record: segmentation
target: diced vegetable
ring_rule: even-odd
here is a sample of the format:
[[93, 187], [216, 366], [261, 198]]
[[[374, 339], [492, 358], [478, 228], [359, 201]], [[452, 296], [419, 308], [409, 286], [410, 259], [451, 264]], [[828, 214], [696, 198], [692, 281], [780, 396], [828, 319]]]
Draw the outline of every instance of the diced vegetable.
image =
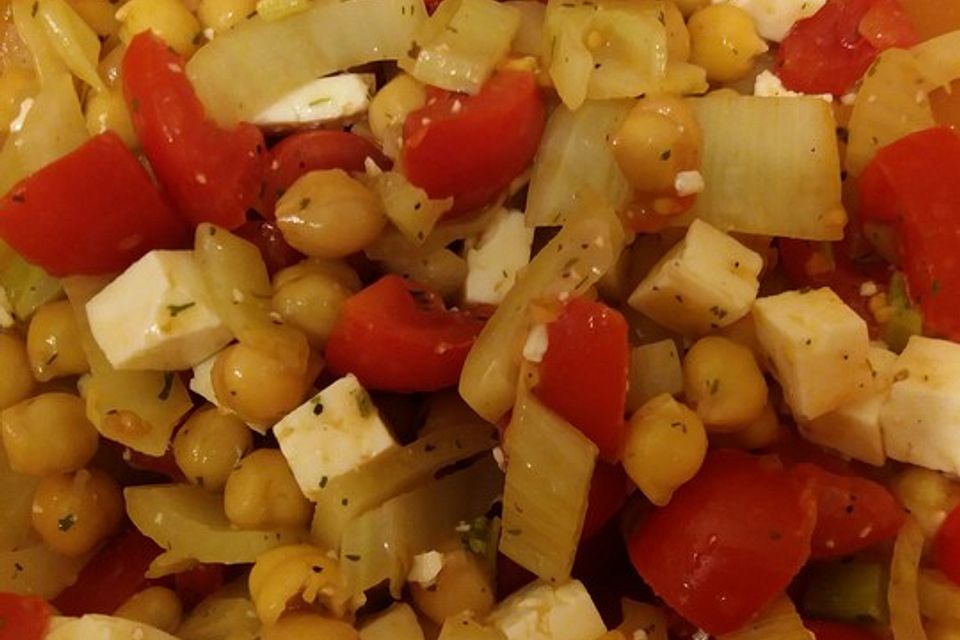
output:
[[683, 377], [681, 363], [676, 344], [671, 338], [641, 345], [630, 350], [630, 358], [628, 391], [626, 405], [628, 413], [633, 413], [648, 400], [663, 393], [678, 395], [683, 391]]
[[12, 250], [0, 245], [0, 255], [6, 254], [0, 261], [0, 286], [4, 289], [12, 308], [13, 314], [20, 319], [28, 319], [40, 305], [53, 300], [62, 294], [61, 282], [48, 274], [40, 268], [28, 262]]
[[46, 640], [83, 640], [94, 638], [105, 640], [176, 640], [175, 637], [156, 628], [141, 622], [107, 615], [89, 614], [77, 619], [68, 619], [56, 622], [50, 633], [46, 636]]
[[52, 599], [66, 587], [74, 582], [86, 559], [85, 557], [69, 558], [56, 553], [46, 545], [41, 543], [35, 543], [13, 550], [0, 551], [0, 591], [25, 595], [34, 595], [47, 599]]
[[232, 583], [203, 601], [186, 616], [177, 630], [177, 636], [185, 640], [221, 640], [228, 637], [238, 640], [253, 640], [261, 626], [254, 607], [245, 586], [245, 580]]
[[20, 596], [8, 593], [0, 593], [0, 617], [3, 621], [3, 625], [0, 629], [0, 635], [6, 640], [43, 640], [50, 624], [52, 611], [49, 605], [43, 598], [34, 596]]
[[64, 0], [38, 0], [35, 16], [43, 26], [50, 44], [72, 73], [99, 92], [107, 88], [96, 71], [100, 57], [101, 44], [95, 32], [85, 23], [80, 15]]
[[918, 585], [918, 594], [921, 612], [924, 617], [933, 620], [953, 623], [960, 622], [960, 586], [938, 570], [925, 568], [920, 570]]
[[383, 202], [385, 214], [408, 240], [420, 245], [429, 235], [438, 221], [453, 205], [453, 198], [434, 200], [429, 198], [424, 190], [413, 185], [400, 172], [388, 171], [374, 177], [374, 185]]
[[741, 630], [719, 636], [718, 640], [809, 640], [810, 636], [788, 595], [781, 595], [763, 610]]
[[921, 619], [917, 587], [919, 563], [923, 549], [923, 534], [913, 518], [908, 518], [901, 529], [894, 546], [887, 597], [889, 612], [890, 624], [893, 640], [927, 640]]
[[957, 585], [960, 586], [960, 509], [954, 508], [941, 525], [934, 541], [934, 557], [937, 567], [941, 571]]
[[596, 640], [607, 630], [589, 594], [583, 584], [576, 580], [557, 585], [536, 581], [516, 592], [500, 603], [487, 619], [488, 624], [499, 630], [509, 640]]
[[877, 563], [861, 562], [839, 562], [831, 564], [815, 564], [807, 571], [802, 606], [805, 614], [812, 617], [853, 622], [864, 622], [885, 623], [887, 618], [887, 572], [885, 567]]

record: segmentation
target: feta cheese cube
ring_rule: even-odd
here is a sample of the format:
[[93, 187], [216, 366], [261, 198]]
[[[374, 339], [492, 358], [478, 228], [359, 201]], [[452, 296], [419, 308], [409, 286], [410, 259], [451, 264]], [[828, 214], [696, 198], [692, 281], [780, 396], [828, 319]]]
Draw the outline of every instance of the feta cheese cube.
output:
[[253, 118], [254, 124], [267, 127], [293, 127], [304, 124], [316, 125], [341, 120], [365, 112], [368, 108], [374, 85], [374, 77], [370, 74], [343, 73], [314, 80], [288, 93], [267, 107]]
[[[740, 8], [750, 15], [756, 26], [758, 34], [768, 40], [779, 42], [783, 40], [796, 22], [813, 15], [825, 4], [827, 0], [729, 0], [731, 4]], [[714, 5], [727, 0], [713, 0]]]
[[675, 342], [671, 339], [665, 339], [657, 342], [641, 345], [632, 349], [630, 354], [629, 375], [629, 385], [627, 397], [627, 408], [630, 413], [637, 410], [650, 399], [664, 393], [672, 395], [679, 395], [684, 389], [681, 361]]
[[369, 395], [354, 375], [348, 374], [330, 385], [279, 421], [273, 429], [281, 450], [305, 496], [315, 501], [329, 480], [357, 468], [380, 453], [397, 445], [395, 439], [381, 418]]
[[555, 587], [542, 581], [537, 581], [515, 593], [501, 603], [489, 614], [487, 622], [503, 633], [507, 640], [594, 640], [606, 632], [606, 628], [586, 588], [576, 579]]
[[887, 455], [893, 459], [952, 474], [960, 474], [960, 344], [945, 340], [912, 336], [894, 366], [894, 379], [889, 395], [880, 412], [880, 419]]
[[734, 322], [748, 313], [758, 291], [758, 276], [763, 264], [762, 257], [733, 238], [700, 220], [693, 220], [684, 239], [672, 248], [646, 275], [630, 296], [628, 304], [663, 326], [688, 335], [702, 335]]
[[768, 368], [783, 388], [786, 401], [799, 421], [809, 421], [835, 410], [868, 388], [874, 378], [867, 358], [870, 346], [866, 323], [828, 287], [811, 291], [791, 291], [757, 300], [752, 308], [758, 339], [768, 364]]
[[93, 336], [113, 367], [117, 369], [158, 370], [180, 370], [189, 369], [225, 346], [232, 338], [232, 334], [212, 308], [202, 278], [191, 251], [151, 251], [131, 266], [87, 303], [86, 310]]
[[526, 225], [524, 214], [518, 211], [508, 210], [498, 215], [491, 223], [481, 237], [477, 245], [469, 250], [466, 257], [468, 270], [465, 285], [465, 301], [472, 304], [500, 304], [515, 282], [517, 273], [529, 263], [534, 233], [534, 229]]
[[867, 390], [852, 399], [837, 409], [806, 423], [802, 422], [798, 425], [800, 433], [808, 440], [838, 452], [846, 456], [880, 467], [886, 462], [886, 457], [880, 420], [880, 411], [886, 399], [892, 380], [893, 366], [898, 356], [884, 347], [871, 346], [868, 357], [873, 379]]

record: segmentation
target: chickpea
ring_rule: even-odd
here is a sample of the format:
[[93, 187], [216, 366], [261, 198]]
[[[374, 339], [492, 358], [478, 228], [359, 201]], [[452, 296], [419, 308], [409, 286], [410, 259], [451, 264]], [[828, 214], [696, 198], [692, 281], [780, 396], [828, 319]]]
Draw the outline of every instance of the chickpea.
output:
[[196, 18], [181, 0], [131, 0], [117, 10], [116, 17], [121, 23], [119, 38], [127, 44], [135, 35], [149, 29], [180, 54], [188, 57], [197, 49], [197, 36], [201, 34], [200, 24]]
[[276, 205], [276, 216], [278, 225], [284, 238], [289, 244], [307, 255], [323, 258], [341, 258], [361, 250], [375, 240], [387, 223], [382, 203], [375, 193], [341, 169], [308, 172], [300, 178], [285, 192]]
[[679, 9], [683, 16], [688, 17], [698, 10], [708, 5], [711, 0], [672, 0], [672, 3]]
[[115, 34], [119, 28], [119, 23], [115, 17], [116, 7], [110, 0], [71, 0], [70, 4], [77, 13], [97, 35], [105, 38]]
[[208, 407], [193, 414], [176, 434], [173, 443], [173, 452], [177, 464], [189, 481], [215, 492], [223, 489], [230, 474], [241, 460], [253, 448], [253, 438], [250, 428], [235, 415], [222, 414], [214, 407]]
[[271, 424], [300, 404], [312, 379], [307, 379], [313, 371], [299, 372], [272, 356], [243, 343], [234, 343], [217, 356], [212, 372], [212, 380], [216, 396], [222, 404], [234, 411], [245, 421], [257, 424]]
[[686, 354], [683, 364], [685, 395], [710, 431], [719, 433], [738, 431], [759, 417], [767, 403], [767, 384], [753, 354], [747, 347], [720, 336], [707, 336], [697, 341]]
[[305, 640], [309, 639], [336, 640], [359, 640], [360, 636], [352, 626], [343, 621], [331, 619], [315, 613], [298, 612], [288, 614], [272, 625], [266, 625], [262, 628], [260, 636], [261, 640]]
[[716, 82], [732, 82], [743, 78], [752, 68], [756, 56], [768, 50], [766, 43], [757, 35], [756, 28], [750, 15], [740, 8], [727, 3], [709, 5], [697, 11], [690, 17], [688, 25], [691, 41], [691, 62], [705, 69], [709, 81]]
[[768, 402], [761, 413], [756, 419], [749, 422], [742, 428], [732, 433], [716, 434], [716, 438], [711, 437], [711, 441], [714, 445], [752, 450], [759, 449], [772, 445], [780, 438], [783, 428], [772, 405]]
[[468, 611], [480, 618], [491, 610], [495, 602], [493, 590], [489, 576], [482, 566], [477, 556], [463, 549], [444, 553], [443, 566], [435, 581], [430, 587], [414, 582], [409, 585], [414, 605], [429, 619], [438, 625], [442, 625], [447, 618]]
[[74, 312], [69, 302], [62, 300], [41, 305], [32, 316], [27, 335], [27, 350], [34, 375], [41, 383], [55, 378], [85, 373], [90, 369], [82, 345], [80, 335]]
[[91, 551], [119, 527], [124, 511], [124, 504], [120, 488], [110, 475], [97, 469], [82, 469], [74, 473], [46, 477], [39, 484], [34, 495], [32, 507], [32, 525], [44, 542], [55, 551], [69, 557], [79, 557]]
[[630, 418], [623, 462], [625, 471], [650, 501], [659, 506], [667, 505], [676, 489], [695, 475], [701, 466], [707, 450], [707, 439], [704, 425], [696, 413], [667, 394], [661, 394], [648, 401]]
[[399, 151], [402, 128], [407, 116], [424, 105], [427, 99], [425, 86], [413, 77], [402, 72], [381, 88], [371, 100], [368, 111], [368, 120], [373, 134], [386, 151]]
[[275, 291], [273, 299], [273, 307], [287, 323], [302, 331], [306, 336], [310, 345], [315, 348], [320, 349], [324, 346], [339, 316], [341, 308], [352, 293], [333, 277], [319, 273], [312, 273], [290, 281]]
[[3, 442], [12, 469], [19, 472], [39, 476], [44, 476], [75, 471], [86, 465], [96, 452], [99, 442], [98, 432], [86, 417], [84, 402], [77, 396], [65, 393], [47, 393], [26, 400], [3, 411], [0, 415]]
[[613, 136], [611, 142], [615, 158], [630, 183], [637, 191], [653, 193], [674, 192], [676, 177], [679, 172], [698, 169], [700, 162], [702, 139], [699, 125], [689, 105], [681, 98], [670, 96], [651, 96], [638, 101]]
[[327, 260], [316, 258], [309, 258], [275, 273], [273, 277], [273, 285], [274, 291], [278, 290], [288, 283], [307, 275], [319, 274], [335, 280], [346, 289], [354, 293], [362, 289], [362, 283], [355, 270], [342, 260]]
[[180, 624], [183, 611], [182, 605], [176, 593], [170, 589], [158, 586], [154, 586], [145, 589], [131, 596], [114, 612], [114, 616], [146, 624], [171, 634], [175, 632]]
[[200, 0], [197, 13], [203, 27], [212, 29], [215, 33], [220, 34], [227, 31], [247, 19], [250, 14], [256, 12], [257, 0]]
[[13, 333], [0, 333], [0, 360], [3, 364], [0, 368], [0, 410], [13, 406], [33, 393], [36, 386], [36, 381], [32, 373], [25, 342]]
[[86, 102], [85, 117], [88, 132], [93, 136], [108, 131], [114, 131], [128, 148], [135, 148], [139, 145], [128, 108], [121, 91], [117, 89], [109, 89], [105, 91], [92, 93]]
[[283, 455], [277, 449], [258, 449], [242, 459], [239, 466], [230, 473], [225, 486], [224, 503], [227, 517], [236, 525], [246, 528], [304, 527], [312, 518], [312, 505], [302, 493]]

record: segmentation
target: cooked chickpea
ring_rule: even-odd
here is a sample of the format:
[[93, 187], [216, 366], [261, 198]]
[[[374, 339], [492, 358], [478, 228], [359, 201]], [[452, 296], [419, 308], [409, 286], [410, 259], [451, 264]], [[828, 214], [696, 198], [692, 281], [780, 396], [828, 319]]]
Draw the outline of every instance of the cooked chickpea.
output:
[[425, 86], [409, 74], [400, 73], [378, 91], [370, 102], [368, 116], [371, 131], [387, 152], [399, 150], [403, 123], [411, 112], [423, 106], [427, 99]]
[[311, 346], [319, 349], [324, 346], [339, 316], [341, 308], [352, 293], [333, 277], [319, 273], [311, 273], [290, 281], [278, 288], [274, 294], [272, 303], [274, 310], [280, 314], [286, 322], [303, 332]]
[[710, 3], [710, 0], [672, 0], [672, 2], [681, 12], [686, 17], [688, 17], [698, 10], [706, 6]]
[[92, 136], [109, 131], [116, 133], [128, 148], [134, 148], [138, 147], [138, 140], [132, 122], [128, 107], [119, 89], [109, 89], [105, 91], [92, 93], [87, 100], [85, 110], [85, 119], [88, 131]]
[[31, 395], [36, 387], [36, 381], [33, 375], [25, 343], [19, 337], [12, 333], [0, 333], [0, 360], [3, 364], [0, 368], [0, 410], [10, 407]]
[[246, 528], [302, 527], [306, 525], [312, 517], [312, 505], [302, 493], [285, 459], [278, 449], [259, 449], [246, 456], [230, 474], [225, 485], [224, 502], [227, 517], [236, 525]]
[[670, 96], [651, 96], [639, 100], [611, 139], [614, 155], [621, 169], [636, 191], [655, 193], [662, 192], [673, 192], [677, 174], [682, 171], [695, 170], [700, 166], [701, 146], [701, 132], [695, 116], [687, 103], [681, 98]]
[[433, 585], [427, 586], [414, 582], [409, 584], [413, 603], [422, 614], [438, 625], [442, 625], [447, 618], [468, 611], [480, 618], [491, 610], [495, 602], [493, 589], [490, 578], [476, 555], [462, 549], [451, 552], [444, 553], [442, 568]]
[[720, 336], [707, 336], [697, 341], [685, 355], [683, 365], [685, 395], [709, 430], [717, 433], [738, 431], [759, 417], [767, 403], [768, 390], [766, 382], [753, 354], [747, 347]]
[[216, 396], [225, 406], [234, 411], [245, 421], [257, 424], [271, 424], [300, 404], [312, 379], [308, 380], [309, 373], [297, 371], [271, 355], [243, 343], [237, 343], [226, 348], [216, 359], [212, 373], [212, 379]]
[[147, 588], [131, 596], [114, 612], [114, 616], [146, 624], [171, 634], [179, 627], [183, 611], [182, 604], [174, 591], [164, 587], [156, 586]]
[[769, 401], [758, 417], [746, 424], [743, 428], [731, 433], [720, 433], [710, 439], [715, 445], [752, 450], [763, 448], [774, 444], [779, 438], [782, 432], [782, 428], [778, 416]]
[[116, 33], [119, 28], [119, 23], [115, 16], [117, 6], [109, 0], [71, 0], [70, 4], [73, 8], [98, 36], [106, 38]]
[[378, 237], [386, 223], [382, 202], [374, 192], [342, 170], [334, 169], [309, 172], [300, 178], [285, 192], [276, 205], [276, 216], [278, 225], [284, 238], [289, 244], [307, 255], [322, 258], [341, 258], [362, 250]]
[[116, 17], [122, 23], [118, 33], [122, 41], [127, 43], [137, 34], [143, 31], [151, 30], [172, 48], [182, 55], [190, 56], [197, 49], [197, 38], [201, 33], [200, 23], [181, 0], [131, 0], [117, 10]]
[[327, 260], [316, 258], [309, 258], [275, 273], [273, 277], [273, 287], [275, 291], [292, 281], [307, 275], [318, 274], [334, 279], [342, 286], [352, 292], [358, 292], [362, 287], [362, 283], [355, 270], [342, 260]]
[[288, 614], [272, 625], [265, 625], [262, 629], [260, 635], [261, 640], [305, 640], [309, 639], [336, 640], [359, 640], [360, 636], [352, 626], [343, 621], [327, 618], [315, 613], [298, 612]]
[[219, 34], [229, 30], [246, 19], [256, 11], [257, 0], [200, 0], [197, 13], [203, 27], [212, 29], [215, 33]]
[[767, 44], [758, 35], [752, 18], [743, 9], [727, 3], [709, 5], [695, 12], [687, 22], [691, 40], [691, 62], [705, 69], [708, 80], [715, 82], [732, 82], [743, 78], [752, 68], [756, 56], [768, 50]]
[[121, 522], [124, 510], [123, 498], [119, 486], [109, 474], [96, 469], [83, 469], [74, 473], [46, 477], [39, 484], [34, 495], [32, 507], [32, 524], [41, 539], [55, 551], [69, 557], [79, 557], [91, 551], [118, 528]]
[[60, 377], [82, 374], [89, 370], [86, 356], [82, 346], [78, 327], [73, 309], [69, 302], [62, 300], [41, 305], [32, 316], [27, 335], [27, 350], [34, 376], [42, 382]]
[[98, 432], [86, 417], [84, 402], [77, 396], [65, 393], [46, 393], [26, 400], [3, 411], [0, 415], [0, 427], [4, 446], [12, 469], [29, 475], [44, 476], [75, 471], [86, 465], [96, 452], [99, 441]]
[[695, 475], [701, 466], [707, 450], [707, 439], [704, 425], [696, 413], [667, 394], [662, 394], [649, 400], [630, 417], [623, 463], [625, 471], [650, 501], [659, 506], [667, 505], [676, 489]]
[[[37, 79], [35, 74], [29, 70], [14, 66], [7, 66], [0, 75], [0, 131], [6, 133], [9, 129], [10, 124], [16, 119], [20, 112], [22, 102], [33, 95], [37, 90]], [[1, 141], [4, 136], [0, 136]]]
[[178, 466], [189, 481], [215, 492], [223, 489], [230, 474], [241, 460], [253, 448], [253, 438], [250, 428], [235, 415], [221, 414], [214, 406], [195, 412], [178, 431], [173, 442], [173, 453]]

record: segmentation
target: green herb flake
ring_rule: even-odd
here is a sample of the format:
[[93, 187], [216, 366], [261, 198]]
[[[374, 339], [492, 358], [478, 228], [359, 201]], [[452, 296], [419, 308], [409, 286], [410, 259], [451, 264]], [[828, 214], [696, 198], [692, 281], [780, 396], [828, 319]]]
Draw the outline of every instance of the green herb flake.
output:
[[76, 517], [72, 514], [68, 514], [59, 520], [57, 524], [58, 528], [61, 532], [68, 532], [76, 523]]
[[322, 489], [326, 488], [327, 485], [329, 480], [327, 476], [322, 476], [319, 482], [319, 487]]
[[361, 558], [361, 556], [356, 554], [346, 554], [344, 557], [348, 560], [354, 562], [358, 562]]
[[170, 304], [172, 305], [167, 305], [167, 309], [171, 317], [172, 318], [189, 309], [197, 305], [192, 301], [182, 304], [178, 305]]
[[357, 408], [358, 413], [361, 418], [368, 418], [373, 414], [374, 408], [372, 400], [366, 390], [362, 389], [356, 389], [353, 393]]
[[157, 396], [158, 400], [164, 401], [168, 400], [171, 394], [174, 378], [174, 372], [164, 372], [163, 377], [163, 385]]

